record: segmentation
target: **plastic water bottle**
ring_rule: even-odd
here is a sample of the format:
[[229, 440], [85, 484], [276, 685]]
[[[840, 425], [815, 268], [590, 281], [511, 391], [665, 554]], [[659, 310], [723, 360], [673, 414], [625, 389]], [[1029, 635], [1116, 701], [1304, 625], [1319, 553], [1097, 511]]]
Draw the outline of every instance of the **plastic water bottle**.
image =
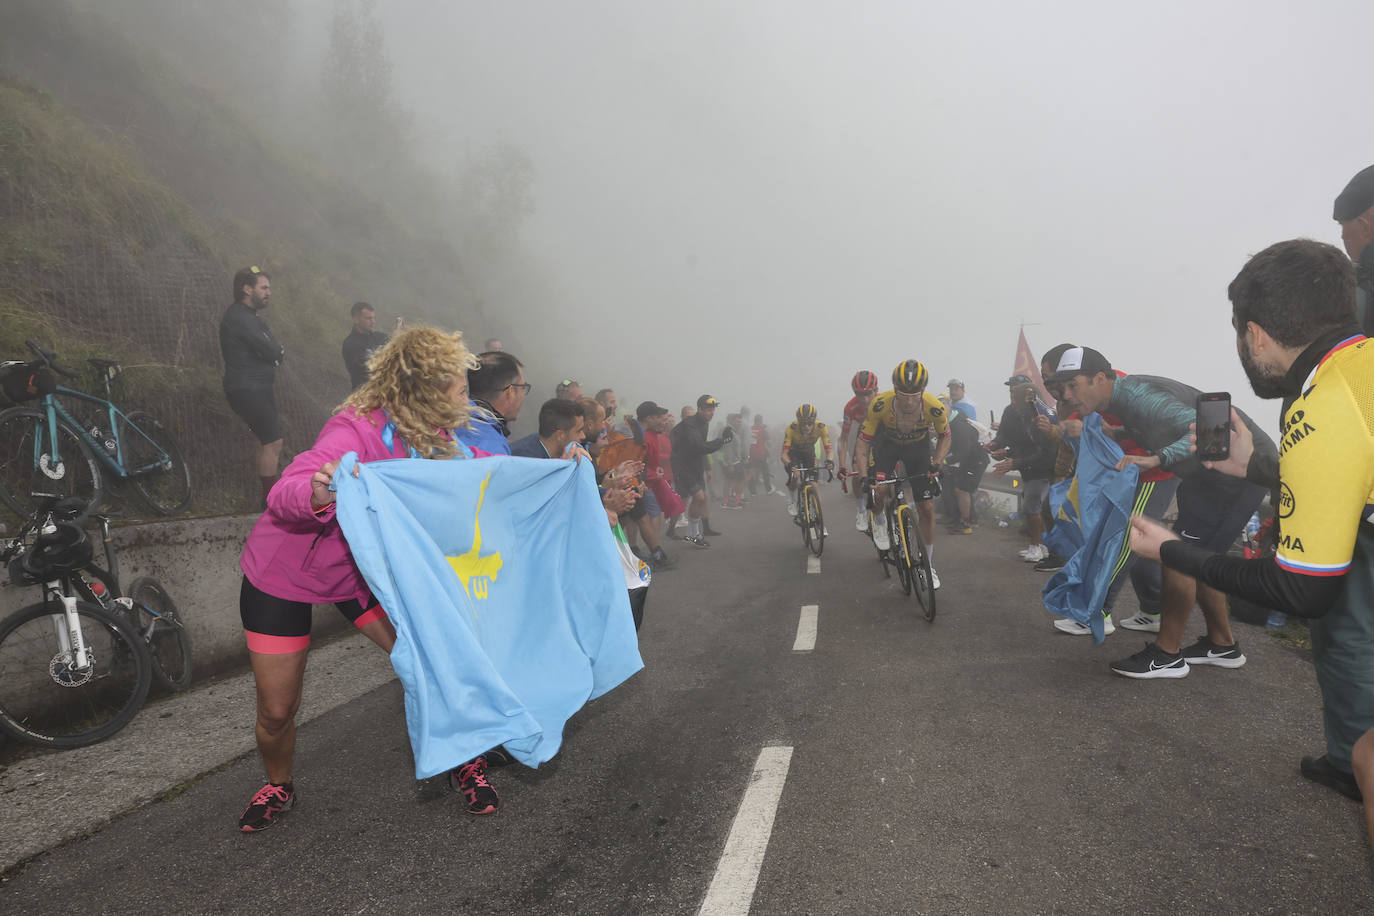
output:
[[1248, 537], [1253, 541], [1257, 541], [1261, 525], [1259, 513], [1254, 512], [1246, 525], [1246, 532]]

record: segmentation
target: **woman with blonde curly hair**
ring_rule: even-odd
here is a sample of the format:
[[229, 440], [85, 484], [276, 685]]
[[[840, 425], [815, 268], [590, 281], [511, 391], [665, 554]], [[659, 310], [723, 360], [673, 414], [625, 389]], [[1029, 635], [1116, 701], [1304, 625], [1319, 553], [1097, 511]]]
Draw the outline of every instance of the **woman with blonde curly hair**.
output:
[[[356, 390], [326, 423], [312, 448], [297, 455], [268, 494], [267, 509], [253, 528], [242, 555], [241, 614], [257, 689], [256, 739], [269, 782], [256, 793], [238, 823], [243, 832], [269, 828], [296, 800], [291, 774], [295, 740], [295, 715], [300, 703], [309, 644], [312, 604], [333, 603], [358, 629], [389, 654], [395, 642], [396, 632], [355, 564], [337, 520], [331, 483], [340, 458], [355, 451], [361, 462], [406, 457], [429, 458], [468, 457], [473, 453], [455, 442], [451, 431], [468, 422], [467, 371], [478, 364], [463, 344], [461, 334], [413, 326], [399, 332], [369, 360], [370, 380]], [[485, 767], [468, 775], [468, 808], [479, 814], [495, 810], [495, 793], [485, 784]]]

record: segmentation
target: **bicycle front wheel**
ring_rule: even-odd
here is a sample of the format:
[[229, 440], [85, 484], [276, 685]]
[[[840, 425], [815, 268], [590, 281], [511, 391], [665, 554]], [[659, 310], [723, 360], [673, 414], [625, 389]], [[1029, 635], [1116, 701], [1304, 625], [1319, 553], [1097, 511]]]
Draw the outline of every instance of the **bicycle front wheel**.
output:
[[192, 676], [192, 653], [190, 639], [177, 608], [160, 583], [152, 577], [139, 577], [132, 582], [128, 594], [133, 603], [131, 611], [136, 631], [148, 648], [153, 679], [169, 691], [182, 691], [190, 685]]
[[928, 552], [916, 523], [915, 512], [907, 509], [905, 525], [911, 530], [903, 535], [909, 547], [910, 576], [912, 583], [912, 591], [923, 608], [923, 615], [927, 621], [932, 621], [936, 613], [936, 600]]
[[154, 511], [163, 515], [176, 515], [189, 508], [192, 496], [190, 472], [179, 444], [173, 434], [148, 412], [136, 409], [127, 415], [127, 424], [122, 424], [120, 439], [124, 466], [129, 472], [131, 482], [145, 503]]
[[78, 667], [74, 652], [61, 650], [57, 633], [67, 626], [61, 603], [49, 602], [27, 606], [0, 622], [0, 730], [27, 744], [70, 749], [95, 743], [119, 731], [137, 714], [147, 696], [151, 675], [146, 649], [124, 620], [94, 604], [77, 601], [76, 613], [87, 651], [87, 664]]
[[896, 509], [891, 536], [903, 592], [907, 595], [912, 594], [914, 579], [912, 565], [912, 557], [910, 535], [914, 529], [912, 516], [913, 512], [904, 502]]
[[33, 408], [17, 407], [0, 413], [0, 499], [23, 519], [31, 518], [48, 500], [78, 497], [86, 502], [88, 511], [99, 506], [102, 490], [102, 480], [95, 456], [81, 435], [64, 421], [57, 423], [56, 457], [48, 432], [46, 412]]
[[809, 545], [813, 554], [818, 557], [822, 554], [825, 536], [825, 531], [819, 497], [815, 484], [810, 484], [804, 491], [807, 521], [810, 531]]

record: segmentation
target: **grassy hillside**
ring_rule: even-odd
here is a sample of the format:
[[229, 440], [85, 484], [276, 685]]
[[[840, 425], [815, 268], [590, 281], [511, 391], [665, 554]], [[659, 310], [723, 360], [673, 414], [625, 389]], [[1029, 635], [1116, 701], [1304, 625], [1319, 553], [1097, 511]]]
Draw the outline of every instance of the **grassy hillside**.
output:
[[288, 350], [277, 386], [289, 452], [307, 446], [330, 408], [348, 393], [338, 347], [348, 329], [347, 304], [364, 297], [395, 313], [482, 335], [483, 316], [475, 305], [457, 253], [444, 240], [417, 231], [383, 202], [333, 179], [313, 162], [274, 146], [238, 108], [195, 88], [87, 12], [75, 11], [59, 0], [12, 0], [0, 6], [0, 359], [21, 356], [23, 338], [37, 337], [76, 368], [90, 354], [122, 359], [130, 369], [122, 381], [127, 399], [153, 408], [176, 430], [189, 452], [198, 495], [196, 511], [215, 512], [251, 507], [256, 489], [249, 462], [253, 441], [222, 400], [217, 323], [229, 300], [232, 271], [254, 263], [273, 275], [273, 298], [268, 319]]

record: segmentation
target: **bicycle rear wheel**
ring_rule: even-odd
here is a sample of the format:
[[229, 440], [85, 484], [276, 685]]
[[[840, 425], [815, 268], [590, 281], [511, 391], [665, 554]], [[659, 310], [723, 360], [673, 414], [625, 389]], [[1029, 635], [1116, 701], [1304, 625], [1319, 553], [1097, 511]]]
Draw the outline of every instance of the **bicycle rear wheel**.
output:
[[818, 493], [814, 484], [809, 484], [803, 492], [806, 509], [807, 524], [810, 529], [809, 546], [813, 554], [818, 557], [822, 554], [825, 536], [825, 531]]
[[128, 593], [133, 602], [131, 613], [136, 631], [148, 648], [153, 679], [166, 689], [176, 692], [182, 691], [190, 685], [192, 677], [192, 651], [190, 639], [177, 608], [159, 581], [151, 577], [139, 577], [131, 583]]
[[98, 507], [102, 493], [102, 480], [95, 456], [79, 432], [63, 421], [57, 423], [57, 462], [52, 461], [53, 446], [49, 441], [46, 412], [34, 408], [16, 407], [0, 413], [0, 499], [23, 519], [31, 518], [46, 500], [79, 497], [87, 503], [87, 511]]
[[127, 423], [121, 425], [120, 436], [124, 465], [130, 474], [130, 481], [145, 503], [154, 511], [163, 515], [175, 515], [189, 508], [192, 497], [190, 472], [178, 442], [171, 432], [147, 411], [135, 410], [127, 414]]
[[61, 653], [55, 627], [65, 627], [61, 603], [49, 602], [27, 606], [0, 622], [0, 730], [25, 743], [48, 747], [69, 748], [93, 744], [119, 731], [138, 713], [148, 693], [151, 675], [146, 648], [124, 620], [98, 606], [78, 600], [76, 611], [89, 656], [85, 668], [76, 667], [71, 653]]
[[928, 552], [920, 533], [913, 509], [906, 512], [907, 523], [910, 527], [909, 539], [910, 571], [912, 583], [912, 591], [923, 608], [923, 615], [927, 621], [932, 621], [936, 613], [936, 600]]
[[913, 588], [913, 579], [909, 536], [912, 526], [912, 510], [903, 502], [895, 511], [894, 530], [891, 535], [901, 583], [904, 594], [911, 595]]

